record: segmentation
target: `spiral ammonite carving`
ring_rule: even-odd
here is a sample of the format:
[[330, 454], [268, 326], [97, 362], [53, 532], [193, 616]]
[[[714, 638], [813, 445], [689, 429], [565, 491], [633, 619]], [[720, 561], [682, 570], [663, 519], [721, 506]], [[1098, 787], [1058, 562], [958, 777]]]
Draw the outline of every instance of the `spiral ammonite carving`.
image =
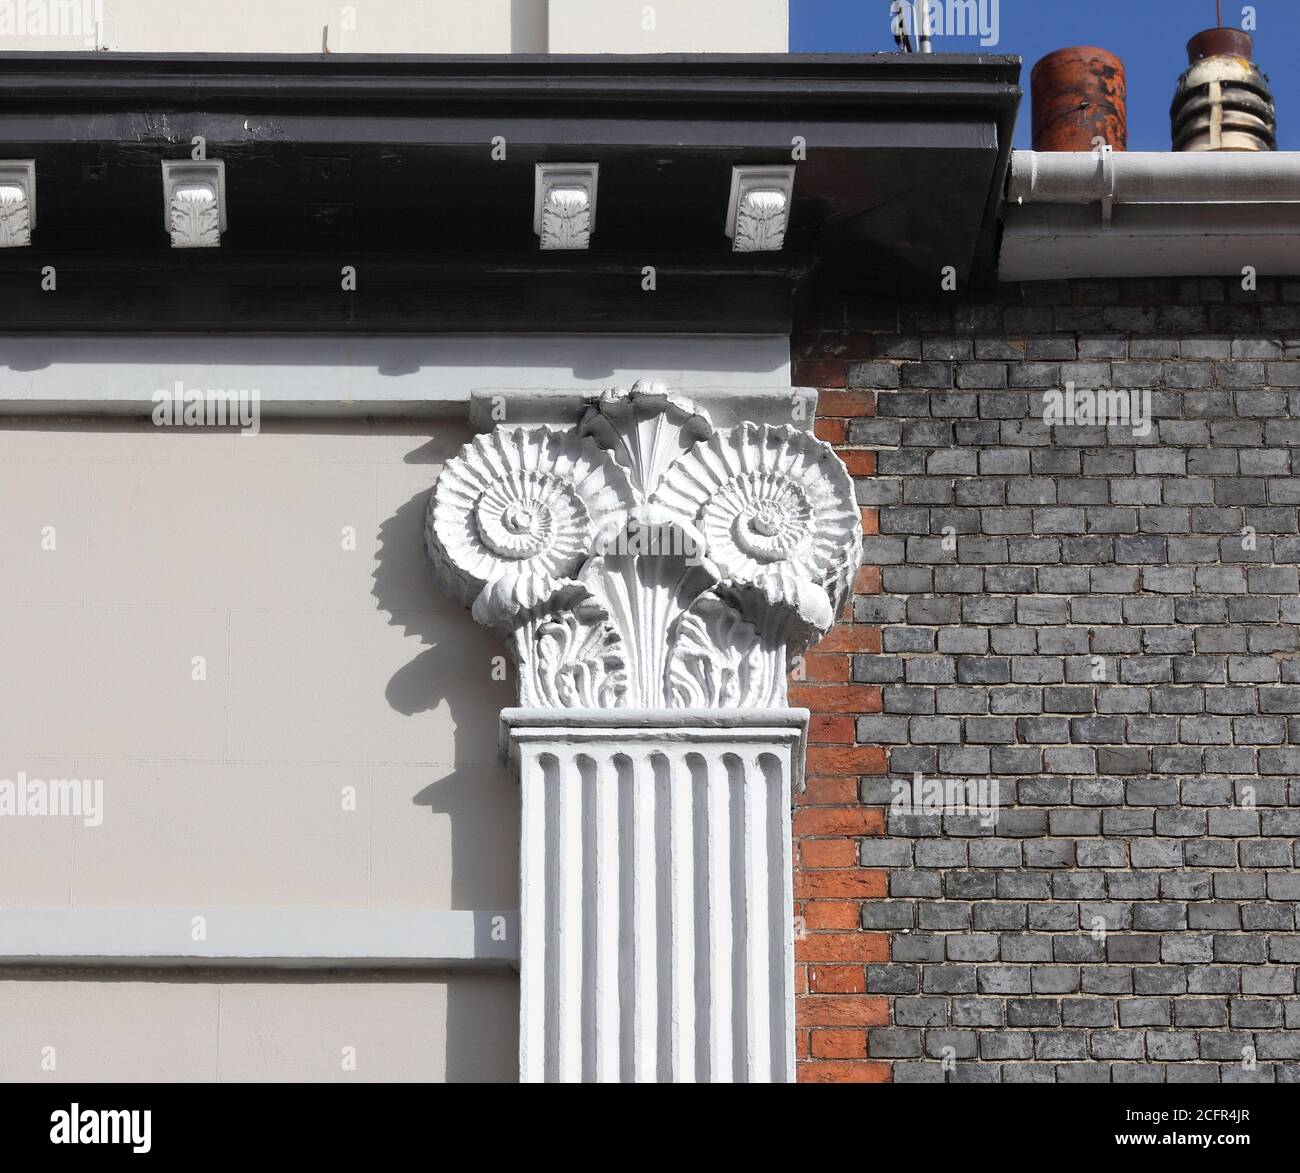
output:
[[491, 486], [478, 501], [474, 515], [480, 537], [493, 554], [510, 561], [529, 561], [549, 552], [562, 552], [572, 546], [574, 535], [580, 540], [587, 527], [588, 516], [586, 508], [567, 485], [556, 478], [529, 472]]
[[794, 557], [808, 534], [808, 527], [812, 519], [812, 510], [804, 494], [797, 486], [765, 474], [751, 474], [729, 482], [704, 508], [699, 521], [711, 549], [716, 543], [715, 535], [728, 530], [736, 546], [745, 554], [761, 565], [787, 561]]
[[833, 597], [846, 587], [860, 551], [860, 519], [850, 478], [830, 447], [793, 427], [746, 424], [697, 444], [670, 468], [654, 496], [656, 502], [694, 522], [705, 536], [707, 553], [726, 577], [751, 581], [773, 573], [790, 573], [825, 586]]
[[504, 575], [565, 579], [575, 575], [589, 555], [596, 531], [631, 508], [633, 495], [625, 473], [590, 439], [580, 437], [572, 430], [534, 427], [502, 429], [478, 436], [442, 469], [431, 501], [426, 530], [429, 552], [445, 579], [469, 606], [488, 583]]

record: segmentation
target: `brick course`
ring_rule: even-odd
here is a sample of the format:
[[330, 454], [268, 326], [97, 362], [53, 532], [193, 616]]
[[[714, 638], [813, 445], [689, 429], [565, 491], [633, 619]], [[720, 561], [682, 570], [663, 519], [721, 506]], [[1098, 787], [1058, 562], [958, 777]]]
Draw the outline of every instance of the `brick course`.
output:
[[[795, 383], [823, 387], [816, 434], [836, 446], [854, 476], [868, 537], [850, 614], [809, 657], [791, 699], [812, 709], [808, 785], [795, 814], [800, 1077], [814, 1081], [1082, 1082], [1300, 1082], [1300, 849], [1300, 283], [1266, 283], [1253, 293], [1221, 281], [1131, 281], [1008, 286], [970, 305], [809, 308], [796, 348]], [[1077, 388], [1150, 388], [1153, 422], [1148, 436], [1122, 426], [1045, 424], [1044, 396], [1069, 382]], [[915, 776], [998, 779], [1000, 812], [993, 828], [966, 814], [891, 811], [896, 787]]]

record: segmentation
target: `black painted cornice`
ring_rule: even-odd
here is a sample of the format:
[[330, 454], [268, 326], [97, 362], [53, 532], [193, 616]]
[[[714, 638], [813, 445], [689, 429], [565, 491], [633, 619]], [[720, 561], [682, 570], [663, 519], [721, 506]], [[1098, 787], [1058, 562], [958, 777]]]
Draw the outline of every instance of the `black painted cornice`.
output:
[[[795, 296], [827, 283], [866, 297], [939, 290], [941, 268], [952, 265], [963, 285], [990, 276], [993, 238], [1019, 95], [1017, 58], [966, 55], [550, 56], [501, 57], [59, 54], [0, 53], [0, 159], [36, 159], [38, 221], [31, 248], [0, 250], [0, 330], [162, 330], [782, 332], [789, 329]], [[188, 158], [195, 135], [225, 164], [229, 227], [218, 250], [172, 250], [164, 230], [160, 160]], [[799, 162], [787, 245], [782, 253], [734, 254], [724, 229], [733, 166], [789, 163], [795, 136], [807, 141], [807, 158]], [[600, 163], [597, 228], [587, 253], [541, 252], [532, 230], [534, 169], [537, 162]], [[357, 292], [340, 290], [341, 266], [357, 267]], [[41, 269], [53, 265], [57, 290], [40, 292]], [[498, 136], [507, 142], [506, 160], [493, 161], [490, 144]], [[645, 267], [655, 269], [656, 291], [642, 290]]]

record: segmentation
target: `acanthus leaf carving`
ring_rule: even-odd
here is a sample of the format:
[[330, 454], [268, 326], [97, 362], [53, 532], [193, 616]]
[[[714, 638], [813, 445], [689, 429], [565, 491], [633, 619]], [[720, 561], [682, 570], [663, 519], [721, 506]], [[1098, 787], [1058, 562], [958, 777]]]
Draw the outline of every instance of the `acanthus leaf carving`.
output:
[[830, 597], [822, 586], [782, 570], [774, 570], [763, 574], [753, 581], [729, 580], [718, 585], [717, 593], [764, 633], [764, 638], [791, 650], [800, 651], [821, 637], [834, 624], [834, 613]]
[[533, 610], [516, 629], [513, 638], [520, 683], [520, 703], [527, 707], [558, 708], [624, 708], [628, 693], [627, 660], [619, 634], [609, 622], [609, 614], [582, 583], [565, 583], [555, 592], [545, 609]]
[[785, 192], [773, 189], [767, 190], [760, 189], [748, 192], [741, 202], [738, 210], [734, 248], [738, 252], [780, 251], [784, 245], [788, 211], [788, 202]]
[[172, 194], [170, 208], [170, 232], [172, 246], [178, 248], [219, 247], [221, 238], [219, 205], [215, 188], [207, 183], [186, 183], [178, 185]]
[[30, 247], [37, 218], [36, 195], [36, 160], [0, 160], [0, 248]]
[[595, 226], [598, 187], [599, 163], [569, 164], [548, 162], [535, 164], [534, 231], [539, 236], [542, 250], [584, 250], [589, 249]]
[[736, 253], [775, 252], [784, 248], [792, 208], [796, 169], [793, 165], [740, 165], [733, 169], [727, 231]]
[[630, 704], [643, 708], [667, 707], [666, 683], [671, 634], [680, 616], [719, 579], [716, 570], [702, 555], [702, 544], [698, 533], [651, 506], [637, 509], [623, 530], [607, 534], [580, 577], [601, 601], [630, 656]]
[[580, 250], [589, 248], [591, 233], [591, 217], [589, 195], [585, 190], [578, 188], [557, 188], [549, 190], [542, 214], [542, 248], [548, 250]]
[[0, 184], [0, 248], [30, 246], [31, 240], [29, 202], [24, 188], [16, 184]]
[[781, 677], [775, 657], [764, 654], [760, 632], [712, 591], [700, 597], [692, 607], [680, 617], [675, 629], [668, 661], [668, 702], [672, 708], [768, 708], [782, 703]]

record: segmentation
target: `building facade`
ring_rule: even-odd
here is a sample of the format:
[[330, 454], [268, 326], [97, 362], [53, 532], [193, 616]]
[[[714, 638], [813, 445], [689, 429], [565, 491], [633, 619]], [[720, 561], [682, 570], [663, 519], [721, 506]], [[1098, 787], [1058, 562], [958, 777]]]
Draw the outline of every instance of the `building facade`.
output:
[[1097, 156], [1080, 179], [1009, 143], [1021, 98], [1016, 58], [788, 55], [783, 1], [288, 5], [175, 12], [149, 0], [105, 0], [0, 31], [0, 522], [4, 538], [0, 816], [0, 1079], [24, 1080], [1293, 1082], [1299, 1074], [1300, 499], [1292, 466], [1300, 447], [1300, 237], [1292, 156]]
[[[1298, 401], [1287, 339], [1300, 321], [1294, 282], [1166, 278], [1003, 284], [994, 296], [953, 306], [907, 305], [815, 315], [819, 330], [797, 343], [796, 380], [821, 384], [818, 431], [854, 472], [869, 534], [851, 616], [809, 658], [809, 679], [795, 695], [813, 711], [806, 804], [796, 810], [805, 990], [802, 1043], [806, 1076], [825, 1080], [1287, 1082], [1297, 1079], [1296, 914], [1296, 563], [1294, 451]], [[1150, 390], [1149, 425], [1046, 424], [1053, 399], [1072, 383], [1080, 397], [1111, 387]], [[1003, 810], [991, 826], [986, 809], [945, 810], [913, 781], [997, 778]]]

